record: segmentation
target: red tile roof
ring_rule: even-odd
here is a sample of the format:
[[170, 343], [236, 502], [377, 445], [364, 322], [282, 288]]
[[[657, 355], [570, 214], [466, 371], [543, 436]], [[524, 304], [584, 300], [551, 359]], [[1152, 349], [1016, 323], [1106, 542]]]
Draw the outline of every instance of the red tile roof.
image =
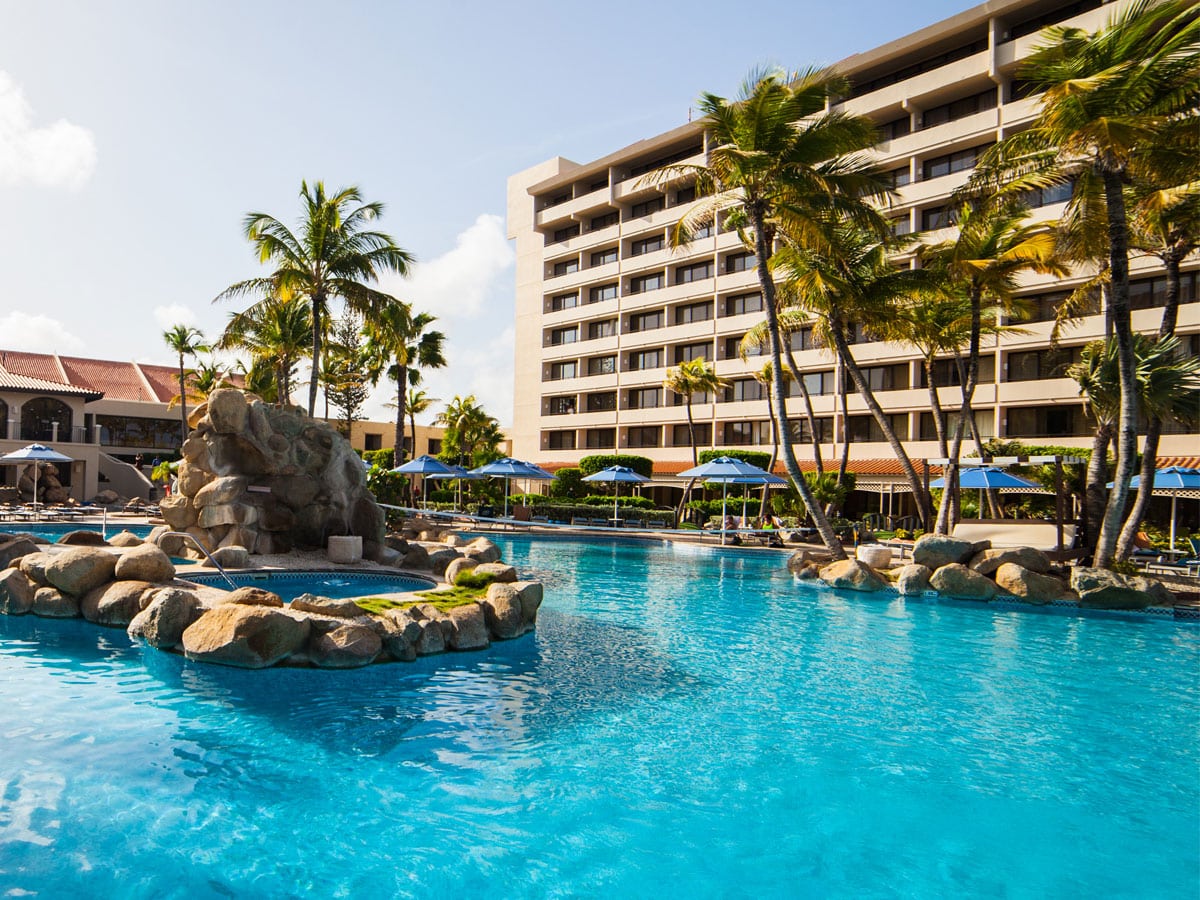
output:
[[9, 350], [0, 350], [0, 368], [11, 374], [25, 376], [59, 384], [68, 383], [54, 356], [51, 355]]
[[178, 368], [145, 364], [137, 364], [142, 373], [150, 384], [159, 401], [167, 403], [179, 394], [178, 379]]
[[21, 392], [36, 393], [42, 394], [46, 393], [77, 396], [82, 396], [89, 400], [101, 399], [103, 393], [80, 387], [53, 382], [27, 376], [14, 374], [0, 370], [0, 388]]
[[111, 399], [155, 402], [159, 399], [153, 395], [132, 363], [73, 357], [58, 357], [73, 384], [91, 387], [104, 392], [106, 398]]

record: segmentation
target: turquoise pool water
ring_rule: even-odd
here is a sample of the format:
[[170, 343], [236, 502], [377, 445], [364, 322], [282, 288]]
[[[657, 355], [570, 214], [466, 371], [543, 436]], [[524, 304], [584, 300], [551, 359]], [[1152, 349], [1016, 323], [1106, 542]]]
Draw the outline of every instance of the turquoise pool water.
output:
[[[435, 584], [425, 579], [369, 572], [289, 571], [287, 572], [229, 573], [229, 578], [239, 587], [247, 586], [260, 588], [274, 592], [287, 603], [307, 592], [333, 598], [349, 598], [370, 596], [376, 594], [397, 593], [430, 590]], [[192, 582], [225, 589], [229, 587], [224, 577], [218, 574], [183, 575]]]
[[498, 538], [508, 559], [548, 584], [537, 633], [488, 650], [344, 672], [287, 669], [252, 672], [192, 664], [80, 622], [0, 617], [0, 883], [13, 895], [159, 897], [299, 896], [540, 897], [1078, 897], [1196, 897], [1200, 824], [1200, 631], [1194, 626], [862, 598], [799, 590], [773, 557], [620, 543]]
[[[33, 534], [53, 543], [67, 533], [79, 530], [101, 532], [101, 525], [93, 523], [82, 523], [78, 522], [68, 523], [28, 522], [19, 524], [7, 523], [0, 525], [0, 534], [26, 533]], [[139, 537], [144, 538], [151, 532], [153, 526], [110, 522], [107, 527], [107, 535], [111, 537], [119, 532], [127, 530]]]

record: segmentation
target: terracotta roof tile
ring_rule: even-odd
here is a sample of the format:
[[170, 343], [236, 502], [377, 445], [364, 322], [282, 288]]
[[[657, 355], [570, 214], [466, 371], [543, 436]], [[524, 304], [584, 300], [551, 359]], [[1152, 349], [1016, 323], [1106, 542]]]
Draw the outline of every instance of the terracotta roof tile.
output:
[[103, 391], [107, 398], [112, 399], [156, 402], [157, 398], [150, 393], [133, 364], [126, 362], [60, 356], [59, 358], [73, 384], [84, 386]]
[[23, 375], [0, 371], [0, 388], [22, 392], [83, 396], [89, 400], [100, 399], [104, 393], [85, 388], [48, 381]]
[[58, 384], [65, 383], [62, 373], [53, 355], [9, 350], [0, 350], [0, 368], [14, 375], [20, 375]]
[[179, 394], [178, 381], [178, 369], [166, 366], [143, 364], [137, 364], [142, 373], [150, 384], [160, 402], [167, 403]]

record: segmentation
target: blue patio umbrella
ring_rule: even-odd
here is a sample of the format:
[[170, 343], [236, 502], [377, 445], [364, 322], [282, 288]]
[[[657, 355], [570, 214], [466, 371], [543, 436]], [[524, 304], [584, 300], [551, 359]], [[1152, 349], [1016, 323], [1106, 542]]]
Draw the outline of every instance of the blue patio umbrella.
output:
[[450, 467], [430, 455], [423, 455], [389, 471], [397, 474], [422, 475], [423, 506], [427, 506], [427, 482], [429, 478], [437, 475], [445, 477], [455, 475]]
[[446, 474], [432, 473], [426, 477], [433, 479], [450, 479], [458, 481], [457, 506], [462, 506], [462, 487], [461, 482], [464, 480], [477, 480], [487, 477], [475, 474], [464, 467], [457, 465], [450, 465], [448, 468], [452, 470], [452, 474]]
[[533, 464], [512, 458], [502, 458], [470, 470], [475, 475], [487, 477], [501, 477], [505, 479], [504, 503], [504, 517], [507, 517], [508, 484], [510, 479], [517, 478], [539, 480], [549, 480], [555, 478], [552, 474]]
[[[998, 490], [1032, 488], [1042, 487], [1037, 483], [1009, 473], [997, 466], [967, 466], [962, 469], [959, 478], [960, 488]], [[946, 485], [943, 477], [930, 482], [930, 488], [942, 488]]]
[[617, 465], [613, 465], [581, 479], [586, 482], [606, 482], [615, 484], [613, 517], [615, 521], [618, 517], [619, 485], [623, 483], [637, 484], [649, 482], [651, 480], [628, 467]]
[[[1170, 549], [1175, 550], [1177, 501], [1180, 496], [1186, 496], [1193, 493], [1200, 495], [1200, 469], [1178, 466], [1171, 466], [1156, 470], [1151, 494], [1159, 494], [1171, 497]], [[1129, 485], [1131, 490], [1139, 489], [1141, 479], [1139, 475], [1131, 478]], [[1108, 487], [1112, 487], [1114, 483], [1109, 483]]]
[[33, 500], [35, 516], [38, 508], [38, 484], [40, 463], [47, 462], [71, 462], [72, 458], [56, 451], [45, 445], [36, 443], [0, 456], [0, 463], [14, 465], [25, 463], [34, 463], [34, 487]]
[[701, 479], [716, 483], [721, 483], [723, 487], [721, 543], [725, 544], [725, 521], [727, 517], [727, 489], [729, 484], [757, 484], [786, 483], [786, 481], [758, 467], [739, 459], [723, 456], [709, 461], [680, 473], [680, 477]]

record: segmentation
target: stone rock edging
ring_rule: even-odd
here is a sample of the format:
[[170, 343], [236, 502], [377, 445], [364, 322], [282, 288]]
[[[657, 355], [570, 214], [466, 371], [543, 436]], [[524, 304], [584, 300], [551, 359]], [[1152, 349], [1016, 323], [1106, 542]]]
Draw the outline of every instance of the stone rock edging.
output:
[[1175, 596], [1160, 583], [1140, 576], [1126, 576], [1103, 569], [1073, 566], [1068, 573], [1056, 572], [1045, 553], [1029, 547], [991, 548], [990, 542], [972, 542], [941, 535], [926, 535], [913, 548], [912, 562], [899, 568], [894, 586], [884, 575], [857, 558], [820, 566], [801, 550], [788, 559], [789, 569], [801, 580], [818, 580], [829, 586], [864, 593], [892, 592], [903, 596], [919, 596], [931, 592], [936, 596], [980, 602], [1000, 600], [1039, 605], [1062, 601], [1076, 602], [1081, 609], [1140, 610], [1155, 606], [1174, 606]]
[[0, 554], [7, 555], [9, 565], [0, 571], [0, 613], [58, 618], [81, 617], [101, 626], [125, 628], [130, 635], [164, 651], [179, 652], [193, 660], [249, 668], [279, 665], [349, 668], [390, 661], [407, 661], [436, 653], [485, 649], [492, 641], [513, 639], [534, 630], [543, 595], [541, 583], [516, 581], [513, 568], [499, 562], [499, 551], [492, 542], [482, 538], [456, 547], [437, 545], [453, 557], [467, 560], [494, 578], [483, 597], [442, 611], [429, 601], [370, 614], [351, 601], [304, 595], [286, 607], [279, 595], [251, 587], [228, 592], [180, 581], [165, 552], [148, 542], [118, 555], [97, 547], [76, 546], [62, 553], [46, 553], [30, 541], [0, 543]]

